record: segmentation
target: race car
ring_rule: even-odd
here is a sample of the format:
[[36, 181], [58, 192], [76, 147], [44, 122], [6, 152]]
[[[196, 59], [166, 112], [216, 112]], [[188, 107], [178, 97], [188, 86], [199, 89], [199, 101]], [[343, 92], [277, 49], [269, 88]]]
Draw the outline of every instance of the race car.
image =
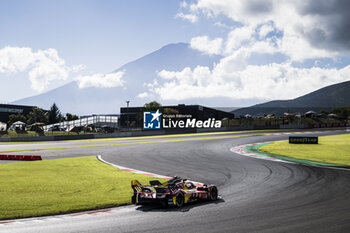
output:
[[203, 200], [210, 200], [212, 201], [218, 199], [218, 190], [216, 186], [212, 185], [200, 185], [187, 180], [176, 176], [168, 181], [162, 183], [157, 180], [150, 181], [150, 185], [146, 186], [140, 184], [140, 182], [136, 180], [132, 180], [131, 185], [134, 192], [132, 199], [132, 203], [136, 204], [157, 203], [163, 206], [175, 206], [180, 207], [187, 203]]

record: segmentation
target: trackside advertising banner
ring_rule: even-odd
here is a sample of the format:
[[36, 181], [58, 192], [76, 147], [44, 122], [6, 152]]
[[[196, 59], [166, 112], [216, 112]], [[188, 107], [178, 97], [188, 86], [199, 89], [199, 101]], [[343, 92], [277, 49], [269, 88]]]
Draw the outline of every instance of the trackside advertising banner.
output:
[[318, 144], [318, 139], [317, 135], [316, 137], [306, 137], [294, 136], [290, 136], [289, 139], [289, 143], [292, 144]]
[[196, 118], [192, 118], [192, 115], [186, 115], [180, 114], [168, 115], [160, 113], [159, 110], [155, 111], [143, 112], [143, 128], [146, 129], [161, 129], [161, 128], [165, 129], [176, 128], [220, 128], [222, 124], [221, 120], [217, 120], [214, 118], [209, 118], [206, 120], [197, 120]]

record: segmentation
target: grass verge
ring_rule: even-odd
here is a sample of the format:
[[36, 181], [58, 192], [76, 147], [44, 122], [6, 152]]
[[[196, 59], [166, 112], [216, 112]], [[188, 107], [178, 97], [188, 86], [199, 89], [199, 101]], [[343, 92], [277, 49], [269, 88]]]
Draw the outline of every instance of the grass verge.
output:
[[259, 147], [259, 150], [266, 153], [297, 159], [313, 161], [323, 163], [339, 165], [346, 166], [350, 166], [350, 134], [341, 135], [325, 136], [319, 137], [319, 144], [289, 144], [289, 141], [275, 142]]
[[132, 179], [137, 179], [142, 183], [147, 183], [155, 178], [143, 175], [134, 174], [130, 172], [122, 171], [116, 168], [98, 161], [96, 157], [85, 157], [49, 160], [18, 163], [0, 164], [0, 181], [1, 185], [0, 194], [0, 219], [8, 219], [50, 215], [66, 213], [117, 206], [131, 203], [132, 190], [130, 184]]

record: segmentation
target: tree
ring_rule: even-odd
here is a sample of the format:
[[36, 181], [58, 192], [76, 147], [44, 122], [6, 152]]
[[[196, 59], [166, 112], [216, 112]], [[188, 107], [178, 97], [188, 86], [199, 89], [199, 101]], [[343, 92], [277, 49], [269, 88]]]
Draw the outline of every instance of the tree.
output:
[[327, 115], [331, 113], [332, 112], [330, 112], [326, 110], [322, 110], [318, 112], [321, 114]]
[[169, 115], [174, 115], [179, 114], [179, 111], [175, 109], [171, 108], [164, 108], [163, 111], [164, 114]]
[[[162, 108], [162, 113], [169, 116], [169, 115], [173, 115], [177, 116], [175, 115], [179, 114], [179, 111], [175, 109], [171, 108], [164, 108], [163, 110]], [[167, 122], [169, 122], [169, 119], [171, 118], [162, 118]]]
[[350, 116], [350, 107], [338, 107], [340, 108], [335, 108], [334, 107], [333, 112], [339, 116], [348, 117]]
[[142, 111], [137, 113], [136, 116], [136, 123], [134, 125], [138, 126], [142, 126], [143, 118], [143, 111], [157, 111], [159, 109], [161, 113], [162, 111], [162, 105], [159, 103], [155, 101], [154, 101], [144, 104]]
[[44, 110], [40, 108], [35, 107], [27, 116], [27, 123], [30, 124], [36, 123], [38, 122], [47, 124], [48, 122], [48, 117]]
[[61, 113], [57, 105], [54, 103], [51, 107], [49, 111], [48, 112], [48, 118], [49, 124], [52, 124], [57, 123], [63, 120], [64, 118]]
[[77, 120], [80, 118], [78, 116], [73, 114], [67, 113], [66, 114], [66, 120], [68, 121]]
[[160, 110], [162, 109], [162, 105], [159, 103], [155, 101], [151, 101], [153, 102], [146, 103], [144, 106], [144, 110], [147, 111], [155, 111], [159, 109]]
[[9, 119], [8, 124], [11, 125], [16, 122], [19, 121], [24, 122], [24, 124], [27, 120], [25, 116], [21, 114], [11, 114], [9, 117]]

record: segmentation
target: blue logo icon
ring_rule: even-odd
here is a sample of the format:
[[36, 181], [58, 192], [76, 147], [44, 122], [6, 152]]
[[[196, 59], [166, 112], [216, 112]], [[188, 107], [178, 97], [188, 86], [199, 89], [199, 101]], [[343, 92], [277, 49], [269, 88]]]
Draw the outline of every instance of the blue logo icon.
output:
[[158, 109], [156, 112], [144, 112], [143, 115], [143, 128], [146, 129], [160, 129], [161, 127], [161, 114]]

